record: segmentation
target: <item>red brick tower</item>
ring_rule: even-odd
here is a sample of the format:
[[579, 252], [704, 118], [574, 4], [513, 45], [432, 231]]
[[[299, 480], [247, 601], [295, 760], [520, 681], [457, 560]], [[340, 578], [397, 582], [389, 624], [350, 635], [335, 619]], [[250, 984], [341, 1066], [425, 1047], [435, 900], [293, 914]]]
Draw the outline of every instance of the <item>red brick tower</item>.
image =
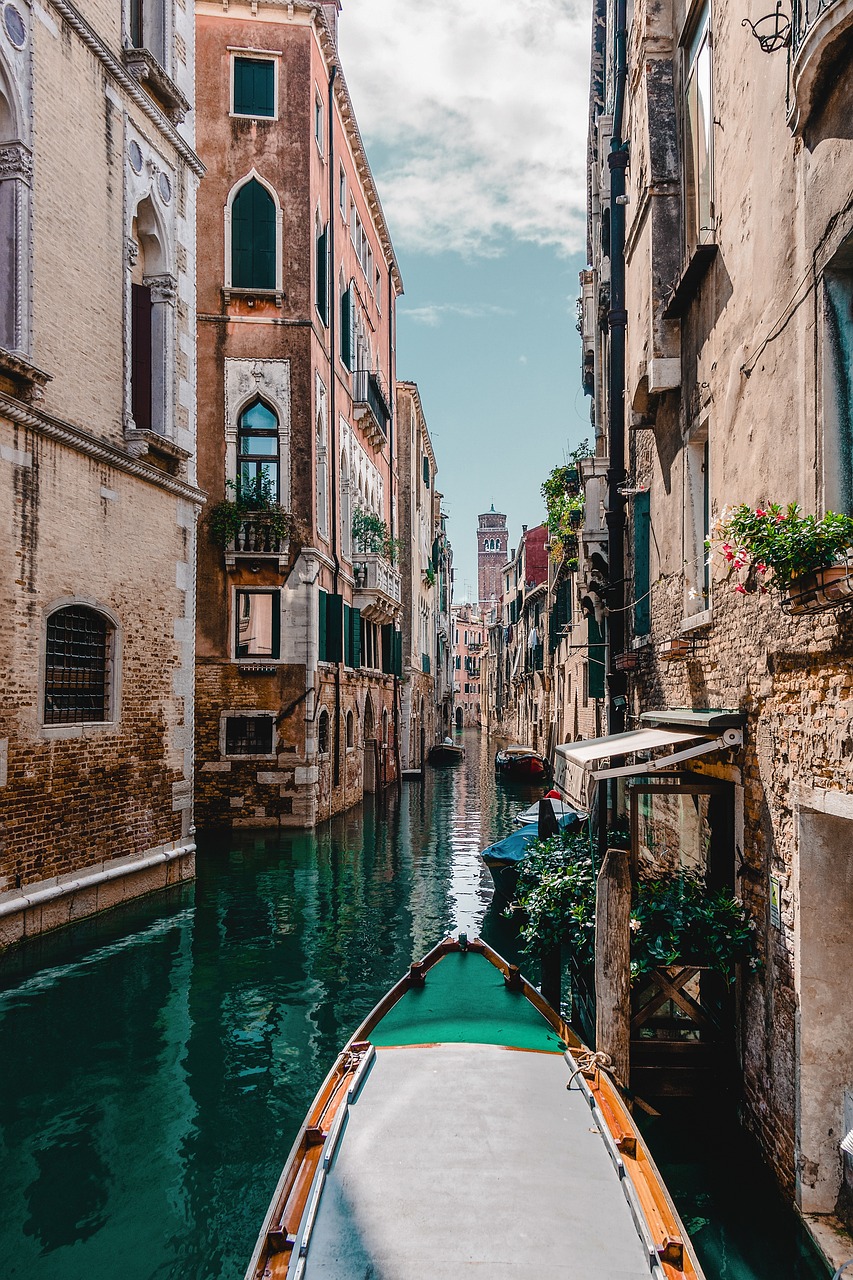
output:
[[496, 512], [493, 503], [489, 512], [478, 516], [478, 580], [479, 602], [481, 612], [485, 617], [493, 602], [500, 602], [502, 590], [501, 571], [507, 560], [508, 544], [508, 533], [505, 514]]

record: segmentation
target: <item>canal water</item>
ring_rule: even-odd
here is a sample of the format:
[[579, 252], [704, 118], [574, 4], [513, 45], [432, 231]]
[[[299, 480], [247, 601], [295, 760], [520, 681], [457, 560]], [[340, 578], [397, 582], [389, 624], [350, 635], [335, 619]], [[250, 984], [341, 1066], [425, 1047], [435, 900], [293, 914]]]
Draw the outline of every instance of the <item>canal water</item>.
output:
[[[409, 964], [451, 928], [479, 932], [510, 959], [519, 959], [512, 925], [491, 905], [491, 884], [476, 855], [483, 846], [511, 829], [512, 816], [536, 794], [503, 787], [495, 781], [489, 744], [473, 731], [465, 733], [466, 760], [456, 768], [434, 771], [310, 833], [240, 834], [199, 839], [198, 881], [32, 944], [4, 962], [0, 983], [0, 1279], [12, 1280], [240, 1280], [283, 1161], [310, 1101], [347, 1036]], [[730, 1118], [707, 1122], [689, 1114], [652, 1122], [648, 1135], [711, 1280], [814, 1280], [824, 1276]]]

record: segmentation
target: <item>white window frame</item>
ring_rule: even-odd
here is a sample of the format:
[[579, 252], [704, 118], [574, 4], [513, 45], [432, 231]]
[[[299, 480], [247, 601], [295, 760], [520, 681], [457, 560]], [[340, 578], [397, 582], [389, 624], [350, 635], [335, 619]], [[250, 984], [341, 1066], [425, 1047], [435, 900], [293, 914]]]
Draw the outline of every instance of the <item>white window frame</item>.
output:
[[[711, 575], [704, 569], [708, 554], [705, 545], [710, 519], [711, 497], [711, 475], [709, 418], [704, 417], [689, 432], [684, 445], [683, 552], [684, 576], [683, 624], [703, 625], [712, 608], [712, 590]], [[706, 490], [708, 495], [707, 508], [705, 498]]]
[[[268, 121], [277, 121], [279, 117], [279, 88], [281, 51], [268, 50], [227, 46], [230, 57], [229, 106], [229, 116], [238, 119], [250, 119], [263, 122]], [[234, 98], [235, 62], [237, 58], [272, 62], [274, 67], [274, 88], [273, 93], [274, 113], [270, 116], [264, 116], [234, 112]]]
[[325, 110], [323, 98], [318, 87], [315, 85], [313, 128], [314, 137], [321, 159], [325, 161]]
[[276, 211], [276, 290], [259, 290], [239, 288], [235, 290], [238, 294], [247, 294], [268, 297], [283, 294], [283, 212], [278, 195], [273, 185], [269, 182], [253, 167], [247, 174], [241, 176], [229, 191], [224, 212], [225, 243], [224, 286], [226, 290], [234, 289], [232, 282], [232, 227], [231, 223], [233, 203], [240, 190], [253, 179], [259, 182], [273, 199]]

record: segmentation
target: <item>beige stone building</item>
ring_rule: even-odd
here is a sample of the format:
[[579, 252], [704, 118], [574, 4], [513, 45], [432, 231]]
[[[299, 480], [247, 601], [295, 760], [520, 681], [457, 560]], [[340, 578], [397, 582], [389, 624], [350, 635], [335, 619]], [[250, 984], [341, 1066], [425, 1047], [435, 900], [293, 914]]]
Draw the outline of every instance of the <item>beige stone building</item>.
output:
[[196, 520], [202, 498], [195, 485], [195, 202], [202, 167], [193, 148], [193, 8], [167, 0], [102, 7], [87, 0], [52, 0], [41, 7], [8, 0], [0, 14], [0, 548], [4, 658], [0, 686], [0, 945], [12, 942], [193, 874], [193, 638]]
[[400, 568], [402, 583], [402, 651], [403, 655], [401, 757], [403, 770], [421, 769], [430, 747], [445, 736], [451, 728], [452, 704], [451, 647], [449, 643], [448, 603], [451, 589], [450, 553], [441, 512], [441, 493], [436, 489], [437, 465], [417, 385], [411, 382], [397, 382], [398, 485], [400, 518]]
[[[751, 29], [764, 10], [670, 0], [633, 6], [622, 117], [613, 6], [596, 4], [590, 130], [590, 269], [582, 274], [585, 385], [593, 397], [599, 470], [614, 472], [607, 519], [627, 509], [627, 589], [623, 602], [613, 573], [603, 598], [628, 619], [623, 652], [608, 651], [608, 693], [627, 700], [627, 728], [680, 713], [699, 735], [715, 713], [729, 712], [743, 728], [744, 746], [710, 752], [676, 770], [670, 798], [641, 797], [633, 834], [642, 842], [667, 806], [700, 812], [704, 866], [747, 901], [757, 928], [761, 967], [743, 974], [725, 1017], [745, 1118], [781, 1181], [837, 1265], [853, 1248], [831, 1234], [833, 1217], [850, 1217], [853, 1166], [838, 1144], [853, 1125], [853, 1039], [850, 1034], [849, 974], [853, 960], [853, 614], [827, 598], [811, 616], [794, 616], [778, 592], [740, 594], [706, 553], [705, 542], [716, 516], [737, 503], [798, 502], [805, 513], [853, 512], [850, 353], [853, 342], [853, 143], [851, 139], [853, 24], [849, 7], [835, 0], [813, 6], [794, 0], [790, 32], [784, 12]], [[624, 452], [607, 457], [613, 439], [621, 441], [621, 390], [607, 384], [626, 312]], [[628, 160], [626, 195], [613, 196]]]

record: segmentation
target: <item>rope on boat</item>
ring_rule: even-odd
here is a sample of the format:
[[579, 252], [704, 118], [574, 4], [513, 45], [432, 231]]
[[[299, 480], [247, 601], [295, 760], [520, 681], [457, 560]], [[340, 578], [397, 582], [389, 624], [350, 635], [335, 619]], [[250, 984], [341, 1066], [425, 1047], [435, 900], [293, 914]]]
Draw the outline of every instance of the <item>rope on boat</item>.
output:
[[613, 1063], [612, 1059], [607, 1052], [587, 1050], [573, 1055], [578, 1065], [569, 1078], [566, 1086], [569, 1090], [574, 1080], [578, 1075], [586, 1073], [594, 1069], [601, 1069], [606, 1071], [621, 1088], [621, 1083], [612, 1071]]

